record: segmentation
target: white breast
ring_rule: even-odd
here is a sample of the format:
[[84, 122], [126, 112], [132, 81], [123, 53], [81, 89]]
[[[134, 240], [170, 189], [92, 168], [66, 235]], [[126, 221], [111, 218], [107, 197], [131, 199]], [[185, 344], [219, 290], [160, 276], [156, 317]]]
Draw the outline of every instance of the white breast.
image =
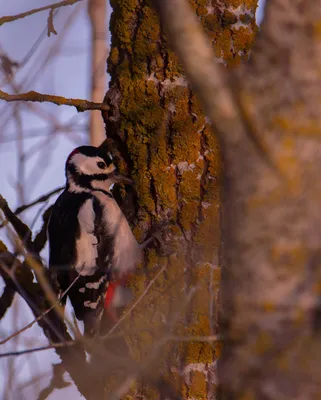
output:
[[141, 260], [141, 251], [139, 245], [136, 240], [123, 213], [114, 199], [109, 197], [104, 194], [99, 192], [95, 192], [94, 195], [99, 201], [103, 207], [103, 222], [107, 229], [108, 233], [114, 237], [114, 253], [112, 263], [112, 269], [121, 274], [125, 274], [134, 268]]
[[96, 261], [98, 255], [97, 251], [97, 247], [98, 241], [94, 234], [94, 228], [95, 214], [93, 208], [93, 203], [92, 199], [87, 199], [81, 207], [78, 214], [78, 219], [80, 230], [80, 236], [76, 242], [77, 254], [77, 258], [75, 268], [80, 275], [86, 276], [90, 276], [94, 274], [97, 268]]

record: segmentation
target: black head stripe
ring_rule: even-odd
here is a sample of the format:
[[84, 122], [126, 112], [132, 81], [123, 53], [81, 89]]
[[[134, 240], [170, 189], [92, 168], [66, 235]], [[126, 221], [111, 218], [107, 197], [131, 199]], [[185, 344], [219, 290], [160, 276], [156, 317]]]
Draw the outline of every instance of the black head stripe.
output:
[[96, 189], [92, 189], [92, 192], [100, 192], [111, 198], [113, 198], [113, 195], [105, 190], [97, 188]]
[[83, 187], [86, 187], [90, 188], [91, 186], [91, 182], [95, 180], [105, 181], [109, 178], [109, 174], [105, 174], [101, 173], [102, 174], [85, 175], [79, 172], [74, 164], [68, 164], [66, 172], [71, 174], [76, 185]]

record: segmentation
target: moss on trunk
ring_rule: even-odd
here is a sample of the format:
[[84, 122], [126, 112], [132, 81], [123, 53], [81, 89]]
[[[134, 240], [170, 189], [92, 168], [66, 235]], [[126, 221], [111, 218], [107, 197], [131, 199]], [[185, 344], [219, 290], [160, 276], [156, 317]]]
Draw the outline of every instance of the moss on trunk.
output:
[[[163, 221], [170, 221], [171, 225], [163, 236], [161, 245], [150, 246], [145, 252], [145, 262], [130, 283], [139, 297], [149, 281], [163, 265], [167, 267], [148, 293], [133, 311], [129, 323], [124, 327], [133, 356], [142, 362], [155, 353], [144, 377], [155, 377], [160, 373], [179, 389], [181, 398], [210, 399], [215, 398], [215, 363], [220, 351], [220, 345], [207, 342], [185, 342], [169, 341], [164, 345], [162, 341], [169, 334], [191, 336], [207, 336], [217, 332], [214, 309], [220, 280], [217, 252], [220, 243], [219, 230], [219, 202], [221, 167], [218, 143], [210, 131], [210, 126], [186, 81], [176, 55], [168, 47], [159, 26], [158, 19], [148, 0], [110, 0], [113, 10], [111, 18], [112, 45], [108, 62], [108, 71], [111, 76], [110, 88], [105, 99], [112, 109], [105, 113], [107, 135], [116, 146], [119, 152], [118, 160], [120, 167], [132, 176], [136, 184], [137, 196], [135, 203], [134, 232], [140, 241], [144, 239], [152, 226]], [[257, 0], [189, 0], [213, 43], [213, 54], [228, 66], [234, 66], [247, 56], [256, 31], [255, 16]], [[159, 396], [144, 386], [143, 391], [149, 400]], [[191, 302], [187, 301], [189, 291], [195, 286], [196, 290]]]

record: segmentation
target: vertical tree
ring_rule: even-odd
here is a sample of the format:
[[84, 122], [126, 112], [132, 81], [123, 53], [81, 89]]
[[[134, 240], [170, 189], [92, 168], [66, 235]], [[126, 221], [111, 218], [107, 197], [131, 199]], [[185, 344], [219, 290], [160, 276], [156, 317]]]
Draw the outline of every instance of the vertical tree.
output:
[[[111, 19], [112, 44], [108, 63], [108, 71], [111, 76], [111, 84], [105, 100], [112, 107], [104, 115], [109, 139], [119, 152], [119, 163], [135, 180], [137, 193], [135, 216], [136, 236], [142, 240], [153, 225], [167, 220], [172, 223], [162, 237], [162, 255], [154, 245], [146, 251], [145, 260], [141, 273], [130, 281], [138, 295], [144, 292], [147, 278], [163, 267], [152, 289], [132, 312], [131, 331], [128, 340], [135, 357], [143, 361], [154, 352], [155, 358], [149, 367], [150, 376], [158, 370], [180, 387], [182, 398], [212, 399], [215, 395], [215, 370], [220, 351], [219, 343], [196, 340], [161, 346], [161, 340], [169, 334], [177, 336], [211, 336], [217, 332], [215, 314], [216, 306], [215, 301], [220, 280], [220, 269], [218, 264], [219, 230], [219, 202], [221, 167], [218, 142], [212, 134], [210, 126], [186, 80], [181, 66], [174, 52], [168, 46], [155, 13], [148, 0], [110, 0], [113, 11]], [[228, 67], [234, 66], [247, 57], [256, 32], [255, 15], [257, 0], [189, 0], [213, 44], [213, 55]], [[157, 351], [169, 362], [162, 364], [155, 361], [159, 359]]]
[[[107, 51], [106, 45], [107, 35], [107, 24], [106, 20], [107, 0], [90, 0], [88, 3], [88, 11], [91, 27], [91, 100], [95, 102], [102, 102], [104, 96], [106, 85], [105, 60]], [[90, 143], [95, 146], [100, 145], [104, 139], [104, 125], [99, 110], [92, 112], [90, 116], [90, 125], [89, 129]]]
[[[320, 251], [320, 160], [320, 82], [321, 48], [320, 31], [321, 11], [318, 1], [304, 2], [288, 2], [273, 0], [267, 2], [262, 29], [249, 63], [240, 68], [232, 75], [211, 62], [211, 51], [195, 17], [183, 0], [154, 0], [167, 27], [173, 44], [215, 127], [219, 136], [224, 163], [224, 213], [222, 234], [224, 242], [224, 273], [222, 277], [222, 290], [224, 297], [225, 338], [227, 339], [219, 369], [224, 399], [269, 399], [320, 398]], [[179, 22], [174, 19], [173, 4], [181, 18]], [[197, 53], [197, 65], [190, 56], [190, 51]]]

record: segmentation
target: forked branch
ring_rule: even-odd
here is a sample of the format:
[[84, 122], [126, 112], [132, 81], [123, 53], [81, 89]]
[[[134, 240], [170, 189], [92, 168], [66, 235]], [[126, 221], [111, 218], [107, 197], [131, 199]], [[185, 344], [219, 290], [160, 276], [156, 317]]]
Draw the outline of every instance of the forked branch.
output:
[[107, 111], [109, 108], [109, 106], [103, 103], [97, 103], [86, 100], [80, 99], [66, 98], [61, 96], [51, 95], [40, 93], [35, 91], [31, 91], [23, 93], [17, 94], [9, 94], [5, 92], [0, 90], [0, 99], [4, 100], [8, 102], [22, 101], [41, 102], [48, 102], [59, 106], [63, 105], [72, 106], [76, 108], [78, 112], [83, 112], [89, 110], [102, 110]]
[[18, 19], [22, 19], [28, 16], [47, 10], [54, 10], [58, 8], [70, 5], [72, 5], [81, 1], [83, 0], [65, 0], [60, 2], [34, 9], [15, 15], [11, 16], [4, 16], [0, 18], [0, 26], [6, 23], [18, 20]]

